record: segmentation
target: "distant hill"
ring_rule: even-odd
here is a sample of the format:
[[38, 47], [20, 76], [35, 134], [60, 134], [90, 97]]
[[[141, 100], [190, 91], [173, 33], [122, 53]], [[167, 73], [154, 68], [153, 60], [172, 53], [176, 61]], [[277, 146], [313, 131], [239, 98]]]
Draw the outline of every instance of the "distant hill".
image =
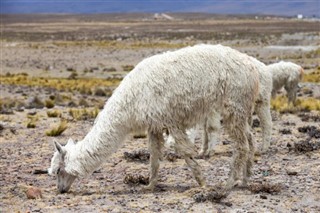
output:
[[270, 15], [293, 16], [300, 14], [310, 17], [320, 17], [320, 0], [244, 0], [198, 0], [194, 1], [188, 0], [1, 0], [1, 14], [24, 13], [75, 13], [79, 14], [84, 13], [119, 13], [128, 12], [132, 13], [136, 12], [141, 13], [145, 12], [149, 13], [170, 12], [198, 12], [222, 14], [261, 14]]

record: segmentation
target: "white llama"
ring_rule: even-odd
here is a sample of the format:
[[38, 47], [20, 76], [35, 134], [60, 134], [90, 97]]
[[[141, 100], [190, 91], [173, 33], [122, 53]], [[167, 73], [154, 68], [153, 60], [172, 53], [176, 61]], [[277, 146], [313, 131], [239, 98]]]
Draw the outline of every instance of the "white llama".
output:
[[75, 179], [89, 175], [96, 169], [113, 153], [121, 146], [125, 138], [134, 129], [148, 128], [150, 159], [150, 180], [147, 189], [153, 189], [157, 182], [159, 163], [164, 143], [163, 130], [167, 129], [175, 140], [175, 149], [186, 161], [199, 185], [204, 186], [205, 181], [201, 173], [201, 169], [194, 157], [197, 153], [193, 144], [189, 140], [186, 134], [186, 130], [196, 125], [215, 112], [219, 112], [223, 117], [227, 131], [234, 141], [234, 148], [235, 152], [229, 178], [225, 189], [231, 189], [242, 173], [243, 184], [246, 184], [252, 167], [253, 139], [248, 123], [248, 119], [252, 112], [259, 88], [259, 80], [258, 69], [248, 56], [230, 48], [219, 45], [197, 45], [178, 50], [153, 56], [142, 61], [126, 76], [108, 101], [96, 119], [93, 127], [83, 140], [75, 143], [71, 139], [65, 147], [55, 142], [56, 151], [51, 161], [51, 166], [48, 173], [57, 175], [58, 181], [58, 189], [61, 193], [67, 192]]
[[304, 72], [303, 68], [300, 66], [291, 62], [286, 62], [282, 61], [280, 62], [269, 65], [268, 66], [268, 71], [269, 69], [272, 73], [273, 79], [273, 84], [272, 97], [274, 98], [276, 95], [277, 91], [284, 87], [287, 93], [288, 101], [288, 103], [290, 103], [294, 104], [296, 99], [296, 95], [298, 87], [298, 84], [301, 80], [303, 76]]
[[[262, 145], [261, 150], [263, 153], [267, 151], [270, 145], [272, 128], [272, 119], [270, 111], [270, 103], [272, 88], [272, 75], [267, 66], [261, 62], [254, 58], [248, 56], [252, 62], [258, 67], [260, 84], [259, 85], [259, 95], [256, 101], [255, 106], [255, 111], [260, 121], [262, 129]], [[219, 113], [215, 113], [212, 117], [207, 118], [203, 125], [204, 132], [202, 140], [202, 147], [200, 152], [200, 156], [209, 156], [213, 154], [216, 144], [218, 144], [219, 132], [221, 124], [220, 123], [221, 117]], [[252, 117], [250, 117], [249, 122], [250, 126], [252, 126]], [[171, 138], [170, 143], [174, 143]], [[192, 137], [195, 138], [195, 136]]]

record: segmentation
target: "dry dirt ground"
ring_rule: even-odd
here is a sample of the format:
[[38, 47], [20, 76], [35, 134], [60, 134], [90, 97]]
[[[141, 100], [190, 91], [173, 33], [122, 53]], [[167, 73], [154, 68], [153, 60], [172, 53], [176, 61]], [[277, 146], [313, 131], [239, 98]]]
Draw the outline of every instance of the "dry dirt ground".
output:
[[[70, 112], [70, 108], [81, 108], [78, 103], [83, 99], [87, 100], [89, 109], [96, 106], [100, 108], [108, 97], [81, 93], [72, 90], [62, 91], [52, 88], [22, 85], [18, 81], [13, 84], [6, 84], [1, 81], [0, 165], [0, 212], [320, 212], [320, 111], [296, 111], [292, 113], [279, 113], [272, 110], [273, 120], [272, 145], [268, 153], [256, 157], [249, 188], [235, 188], [222, 200], [206, 200], [204, 195], [227, 179], [232, 152], [232, 144], [222, 130], [221, 143], [217, 146], [215, 154], [208, 159], [198, 159], [210, 188], [205, 190], [198, 187], [190, 171], [182, 159], [173, 157], [165, 157], [161, 164], [159, 184], [154, 192], [143, 191], [143, 184], [128, 184], [128, 177], [138, 175], [148, 177], [148, 157], [138, 160], [128, 160], [128, 154], [147, 149], [147, 138], [139, 138], [129, 137], [122, 148], [112, 155], [100, 169], [86, 179], [76, 180], [69, 193], [58, 195], [55, 178], [44, 174], [35, 174], [35, 170], [47, 170], [54, 150], [52, 143], [53, 139], [65, 144], [68, 139], [81, 140], [92, 126], [94, 119], [89, 117], [75, 119]], [[78, 78], [101, 78], [105, 79], [122, 78], [128, 71], [125, 66], [131, 67], [147, 56], [188, 45], [200, 43], [223, 43], [247, 53], [267, 63], [283, 60], [292, 61], [302, 65], [308, 73], [319, 68], [319, 22], [315, 21], [280, 19], [261, 17], [257, 20], [252, 17], [227, 17], [202, 15], [172, 14], [175, 19], [171, 21], [155, 21], [150, 14], [113, 16], [104, 15], [54, 16], [1, 16], [3, 33], [1, 39], [1, 76], [20, 73], [24, 73], [31, 77], [58, 78], [68, 78], [72, 73], [76, 73]], [[52, 110], [45, 107], [34, 107], [31, 103], [34, 97], [44, 100], [57, 95], [68, 97], [63, 103], [56, 103]], [[320, 96], [320, 83], [303, 83], [298, 98], [312, 97], [319, 100]], [[46, 136], [45, 132], [59, 123], [61, 119], [68, 120], [68, 127], [60, 136], [52, 137]], [[36, 199], [28, 199], [26, 193], [32, 187], [38, 187], [43, 194]], [[257, 147], [261, 144], [260, 127], [257, 123], [254, 128]], [[60, 117], [48, 117], [47, 112], [53, 110], [60, 111]], [[26, 128], [31, 119], [35, 122], [35, 128]], [[200, 146], [201, 130], [199, 130], [196, 145]], [[20, 104], [5, 104], [7, 99]], [[173, 153], [168, 148], [165, 153]], [[264, 189], [256, 188], [265, 185]]]

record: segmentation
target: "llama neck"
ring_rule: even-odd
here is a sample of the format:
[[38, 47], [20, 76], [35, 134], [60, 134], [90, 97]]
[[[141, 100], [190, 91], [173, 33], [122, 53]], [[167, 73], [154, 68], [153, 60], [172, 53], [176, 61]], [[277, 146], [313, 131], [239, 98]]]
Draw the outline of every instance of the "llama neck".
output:
[[[90, 131], [85, 137], [82, 141], [78, 142], [75, 146], [70, 152], [68, 156], [68, 162], [66, 167], [66, 171], [71, 174], [81, 177], [89, 175], [95, 170], [112, 154], [120, 147], [125, 138], [128, 134], [130, 132], [129, 127], [127, 113], [123, 110], [116, 104], [112, 104], [108, 102], [104, 109], [100, 112], [96, 120], [94, 125]], [[113, 107], [108, 107], [108, 105]]]

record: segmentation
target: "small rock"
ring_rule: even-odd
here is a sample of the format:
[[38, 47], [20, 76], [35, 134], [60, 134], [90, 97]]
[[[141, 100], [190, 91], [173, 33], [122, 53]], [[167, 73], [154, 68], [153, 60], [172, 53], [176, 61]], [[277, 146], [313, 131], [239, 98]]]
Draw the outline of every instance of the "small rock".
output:
[[36, 187], [31, 187], [27, 189], [26, 194], [28, 199], [37, 199], [42, 198], [42, 193], [40, 189]]
[[28, 111], [28, 115], [32, 115], [32, 116], [37, 114], [38, 113], [34, 110], [33, 110], [29, 112]]
[[263, 199], [267, 199], [267, 196], [265, 195], [260, 195], [260, 198]]
[[299, 174], [297, 173], [299, 172], [293, 169], [288, 169], [287, 172], [288, 175], [293, 175], [291, 176], [296, 175]]
[[223, 145], [229, 145], [231, 142], [227, 140], [225, 140], [221, 143], [223, 143]]
[[225, 202], [224, 204], [229, 207], [231, 207], [233, 204], [230, 202]]

